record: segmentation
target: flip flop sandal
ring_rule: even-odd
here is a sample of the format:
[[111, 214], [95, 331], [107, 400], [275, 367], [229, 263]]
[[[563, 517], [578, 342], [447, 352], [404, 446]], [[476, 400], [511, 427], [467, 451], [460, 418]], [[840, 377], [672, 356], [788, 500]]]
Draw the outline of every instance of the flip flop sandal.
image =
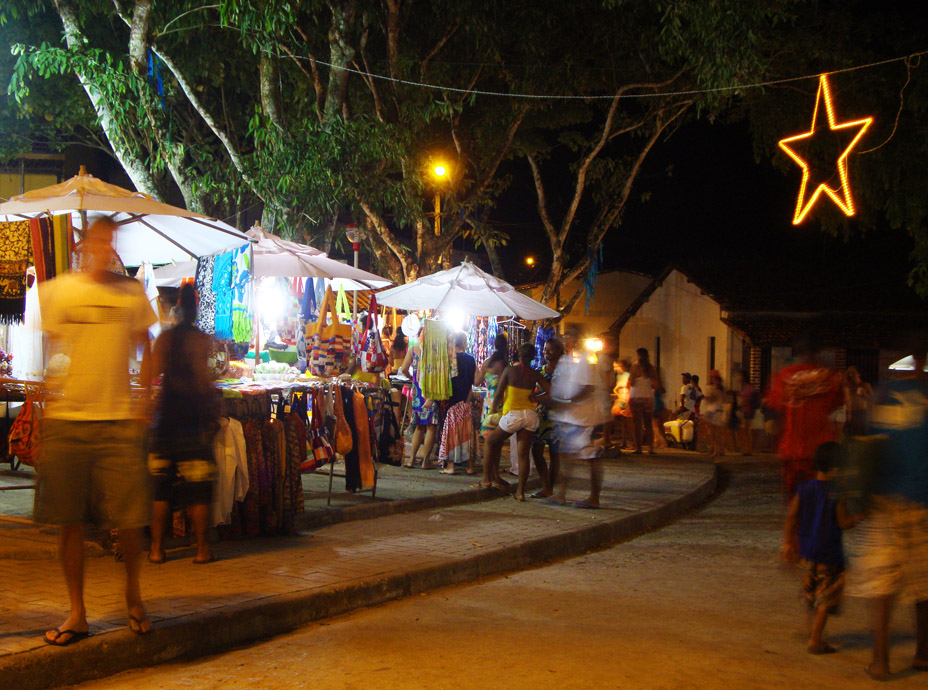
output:
[[891, 674], [889, 673], [885, 673], [877, 672], [872, 669], [872, 664], [868, 664], [864, 669], [866, 674], [872, 679], [876, 681], [883, 682], [890, 680]]
[[167, 561], [166, 556], [161, 558], [162, 559], [153, 559], [150, 553], [147, 558], [148, 563], [149, 563], [157, 565], [163, 564]]
[[553, 506], [558, 507], [567, 507], [569, 503], [557, 501], [550, 497], [543, 499], [543, 503]]
[[200, 560], [196, 559], [196, 558], [192, 560], [193, 564], [201, 565], [215, 562], [218, 560], [218, 556], [215, 553], [211, 553], [209, 558], [205, 560]]
[[591, 505], [584, 501], [577, 501], [572, 504], [572, 507], [579, 509], [596, 510], [600, 509], [600, 506], [595, 506]]
[[[129, 628], [131, 632], [137, 635], [142, 636], [150, 634], [153, 630], [150, 619], [147, 615], [140, 619], [129, 613]], [[142, 627], [147, 623], [149, 624], [149, 628], [146, 630]]]
[[[65, 647], [85, 639], [91, 636], [91, 632], [80, 632], [69, 629], [63, 630], [56, 628], [45, 633], [44, 637], [45, 643], [51, 646], [61, 647]], [[58, 641], [62, 635], [71, 635], [67, 640], [60, 642]], [[56, 633], [55, 639], [50, 639], [47, 635], [52, 632]]]

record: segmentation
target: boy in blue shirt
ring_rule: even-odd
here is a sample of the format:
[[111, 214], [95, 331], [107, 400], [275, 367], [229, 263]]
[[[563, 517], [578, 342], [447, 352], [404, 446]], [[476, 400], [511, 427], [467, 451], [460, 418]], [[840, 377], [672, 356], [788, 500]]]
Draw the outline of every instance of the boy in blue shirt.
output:
[[784, 528], [783, 558], [790, 562], [801, 562], [808, 568], [803, 584], [803, 595], [808, 607], [810, 636], [807, 649], [810, 654], [834, 653], [836, 649], [824, 641], [822, 637], [829, 613], [837, 613], [844, 588], [845, 567], [842, 540], [842, 529], [848, 529], [858, 522], [861, 517], [848, 515], [843, 501], [836, 500], [829, 491], [828, 481], [841, 459], [842, 447], [834, 442], [825, 442], [818, 447], [814, 455], [815, 478], [800, 484], [790, 502]]

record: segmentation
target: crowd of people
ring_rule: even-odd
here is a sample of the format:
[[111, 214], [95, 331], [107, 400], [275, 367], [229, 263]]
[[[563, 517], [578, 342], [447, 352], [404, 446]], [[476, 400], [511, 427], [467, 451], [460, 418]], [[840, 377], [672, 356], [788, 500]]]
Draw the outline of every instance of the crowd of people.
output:
[[[581, 509], [599, 509], [603, 477], [602, 456], [610, 449], [653, 453], [665, 443], [664, 423], [672, 419], [692, 424], [694, 446], [700, 426], [708, 436], [708, 455], [720, 458], [730, 444], [750, 456], [756, 433], [768, 416], [778, 421], [777, 447], [788, 505], [781, 556], [806, 567], [802, 590], [808, 612], [810, 654], [836, 652], [823, 635], [828, 617], [838, 609], [845, 588], [872, 601], [874, 646], [867, 673], [877, 680], [889, 678], [889, 624], [895, 601], [914, 604], [916, 623], [915, 671], [928, 671], [928, 379], [924, 374], [927, 344], [915, 346], [915, 371], [873, 389], [852, 366], [841, 373], [819, 363], [812, 341], [795, 344], [796, 362], [774, 375], [763, 397], [744, 371], [728, 389], [719, 370], [710, 370], [703, 389], [698, 376], [684, 371], [678, 395], [668, 395], [646, 348], [637, 349], [634, 362], [591, 354], [581, 346], [579, 328], [567, 324], [562, 337], [545, 341], [541, 370], [533, 368], [534, 346], [522, 345], [511, 363], [506, 335], [498, 335], [492, 353], [479, 364], [467, 351], [464, 333], [453, 335], [454, 364], [448, 400], [432, 401], [423, 392], [422, 352], [435, 343], [409, 342], [401, 329], [387, 332], [389, 367], [405, 376], [410, 404], [410, 451], [402, 464], [477, 474], [478, 441], [483, 440], [482, 475], [474, 487], [496, 488], [524, 502], [530, 465], [534, 464], [543, 486], [530, 497], [565, 506], [572, 467], [589, 469], [589, 494], [570, 504]], [[101, 220], [89, 228], [83, 241], [84, 268], [44, 283], [41, 294], [50, 358], [65, 354], [69, 369], [49, 375], [35, 502], [35, 521], [59, 527], [59, 551], [71, 607], [63, 623], [45, 634], [47, 644], [64, 647], [89, 636], [84, 599], [84, 526], [92, 524], [117, 531], [126, 574], [125, 603], [130, 630], [143, 635], [153, 629], [138, 586], [145, 526], [151, 530], [150, 564], [165, 562], [164, 532], [172, 504], [188, 506], [196, 538], [195, 565], [215, 561], [206, 537], [215, 468], [210, 443], [219, 423], [219, 401], [208, 371], [209, 338], [194, 326], [197, 304], [192, 285], [181, 289], [175, 326], [164, 331], [150, 350], [147, 328], [157, 320], [138, 282], [110, 272], [114, 224]], [[136, 347], [140, 351], [142, 395], [132, 398], [125, 364]], [[501, 453], [508, 439], [518, 468], [514, 488], [502, 477]], [[473, 415], [475, 386], [487, 388], [480, 415]], [[161, 378], [160, 395], [153, 402], [147, 388], [156, 376]], [[858, 535], [846, 556], [843, 532], [852, 529]]]

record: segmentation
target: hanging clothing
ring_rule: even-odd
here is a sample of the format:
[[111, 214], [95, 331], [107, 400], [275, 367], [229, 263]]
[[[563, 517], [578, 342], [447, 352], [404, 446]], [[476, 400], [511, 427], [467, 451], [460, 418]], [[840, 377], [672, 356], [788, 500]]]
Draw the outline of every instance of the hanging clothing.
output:
[[438, 423], [438, 417], [437, 406], [433, 404], [430, 408], [424, 408], [425, 398], [419, 382], [421, 367], [421, 363], [419, 354], [414, 349], [411, 362], [412, 384], [413, 393], [412, 398], [412, 421], [418, 425], [433, 425]]
[[249, 487], [247, 452], [243, 428], [239, 420], [226, 417], [220, 420], [220, 429], [213, 442], [213, 454], [216, 461], [217, 482], [211, 512], [213, 525], [226, 525], [231, 523], [233, 507], [236, 501], [244, 501]]
[[26, 280], [26, 271], [34, 262], [30, 222], [26, 221], [0, 222], [0, 323], [7, 324], [22, 323], [25, 314], [27, 285]]
[[27, 291], [25, 297], [25, 311], [22, 323], [10, 326], [10, 336], [11, 346], [10, 351], [13, 356], [12, 362], [14, 377], [21, 378], [42, 378], [44, 366], [44, 350], [37, 280]]
[[449, 334], [444, 322], [436, 319], [426, 319], [422, 338], [419, 383], [425, 398], [437, 401], [451, 398], [451, 378], [454, 374], [452, 370], [449, 343]]
[[213, 287], [213, 280], [216, 255], [198, 258], [195, 279], [195, 288], [199, 301], [195, 325], [203, 332], [211, 335], [215, 334], [216, 302], [216, 294]]
[[70, 213], [50, 217], [46, 215], [30, 219], [30, 225], [37, 280], [42, 282], [63, 274], [71, 269], [71, 258], [74, 247]]
[[358, 451], [361, 488], [370, 488], [374, 486], [375, 480], [375, 470], [373, 461], [371, 428], [368, 410], [364, 396], [360, 391], [353, 391], [353, 401], [355, 424], [354, 428], [355, 434], [355, 446]]
[[443, 425], [439, 453], [439, 461], [445, 468], [449, 467], [454, 463], [463, 463], [468, 461], [473, 455], [475, 447], [474, 424], [472, 414], [472, 405], [467, 401], [462, 401], [453, 405], [448, 409]]
[[233, 338], [233, 298], [232, 281], [234, 252], [227, 252], [216, 256], [214, 266], [212, 287], [215, 294], [215, 336], [219, 339], [229, 340]]
[[254, 336], [254, 319], [252, 301], [253, 284], [251, 267], [252, 257], [252, 251], [250, 245], [245, 245], [233, 251], [231, 282], [232, 290], [232, 332], [234, 340], [239, 343], [250, 343]]
[[[314, 282], [314, 278], [307, 278], [303, 293], [301, 309], [301, 316], [304, 321], [313, 322], [318, 318], [318, 305], [316, 298]], [[321, 282], [323, 279], [317, 279]]]

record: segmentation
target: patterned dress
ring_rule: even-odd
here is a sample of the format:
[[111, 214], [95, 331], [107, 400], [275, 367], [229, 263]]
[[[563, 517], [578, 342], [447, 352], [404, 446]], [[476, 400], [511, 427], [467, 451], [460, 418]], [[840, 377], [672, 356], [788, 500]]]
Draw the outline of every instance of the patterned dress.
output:
[[413, 389], [412, 408], [412, 419], [415, 424], [420, 425], [433, 425], [438, 423], [438, 415], [437, 406], [435, 405], [427, 409], [424, 408], [425, 399], [419, 381], [420, 372], [419, 369], [419, 362], [420, 358], [418, 352], [413, 351], [411, 367]]

